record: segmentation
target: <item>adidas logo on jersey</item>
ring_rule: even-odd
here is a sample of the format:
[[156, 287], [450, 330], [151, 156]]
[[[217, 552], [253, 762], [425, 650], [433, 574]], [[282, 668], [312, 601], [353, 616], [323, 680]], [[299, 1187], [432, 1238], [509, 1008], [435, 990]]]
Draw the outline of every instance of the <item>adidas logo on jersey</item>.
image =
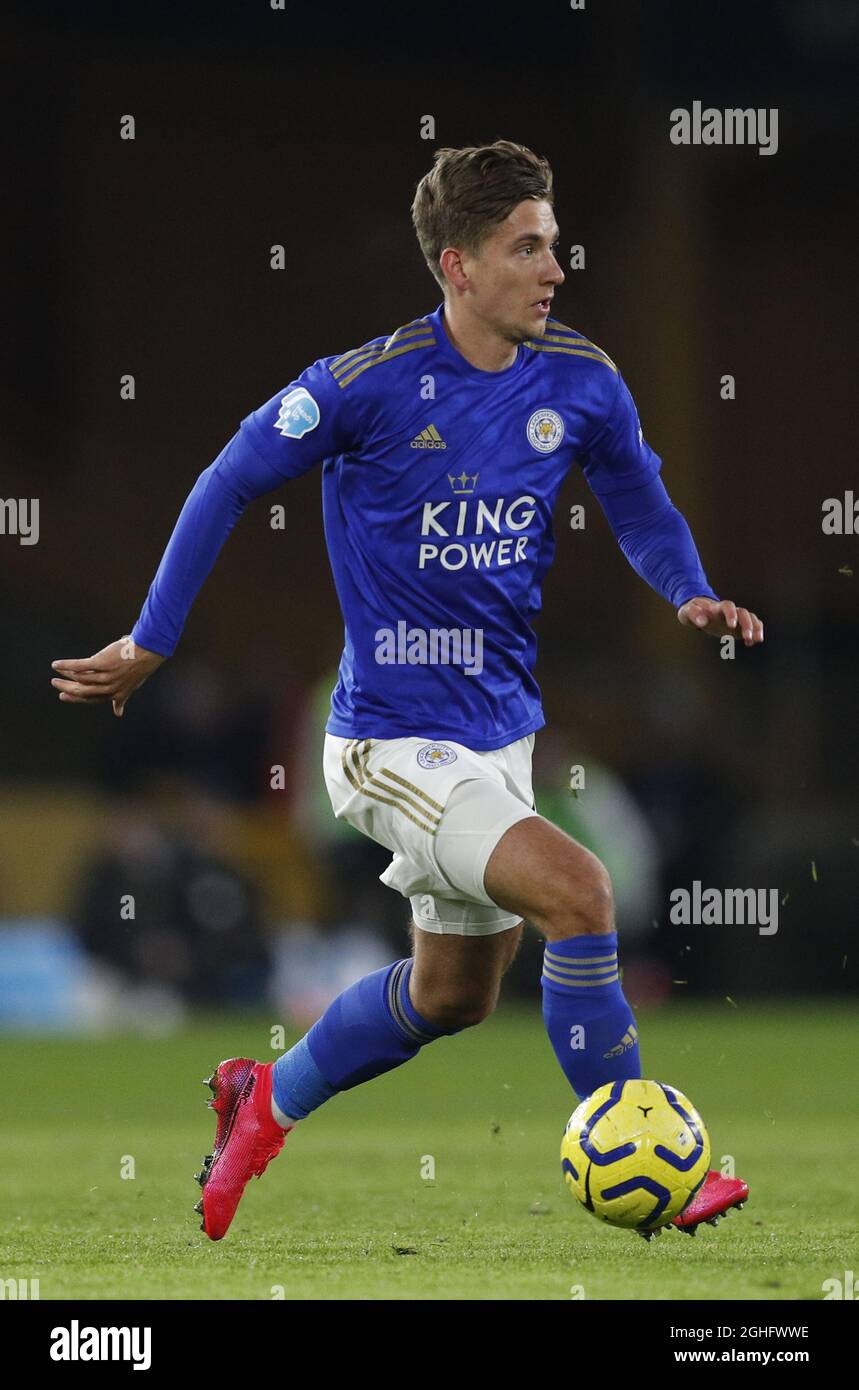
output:
[[410, 441], [410, 447], [415, 448], [444, 449], [448, 448], [434, 425], [430, 424], [421, 431]]

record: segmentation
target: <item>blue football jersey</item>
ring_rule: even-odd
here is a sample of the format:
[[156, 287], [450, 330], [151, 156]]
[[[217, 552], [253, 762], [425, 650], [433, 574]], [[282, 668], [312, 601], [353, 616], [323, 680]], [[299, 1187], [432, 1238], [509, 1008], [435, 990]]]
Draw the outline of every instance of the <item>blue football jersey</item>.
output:
[[169, 654], [176, 642], [187, 610], [227, 531], [249, 499], [322, 463], [322, 499], [327, 547], [345, 626], [345, 643], [326, 728], [349, 738], [409, 736], [459, 741], [479, 751], [501, 747], [541, 727], [545, 722], [535, 675], [536, 637], [531, 621], [541, 607], [541, 584], [555, 552], [551, 513], [569, 467], [580, 465], [630, 561], [675, 606], [696, 595], [712, 595], [687, 528], [658, 478], [661, 461], [644, 439], [634, 403], [612, 359], [580, 333], [549, 317], [544, 337], [519, 344], [513, 364], [497, 373], [476, 368], [454, 347], [448, 335], [442, 303], [435, 311], [352, 350], [318, 360], [241, 423], [239, 431], [188, 500], [133, 636], [143, 646]]
[[[642, 437], [634, 402], [612, 360], [583, 336], [550, 317], [544, 337], [519, 346], [514, 364], [499, 372], [484, 371], [473, 365], [450, 343], [441, 304], [436, 311], [348, 353], [319, 360], [241, 424], [255, 450], [285, 476], [299, 475], [323, 459], [322, 486], [326, 542], [345, 625], [345, 642], [327, 730], [345, 737], [419, 736], [460, 741], [477, 750], [498, 748], [541, 727], [545, 723], [535, 673], [536, 635], [530, 621], [541, 607], [541, 583], [554, 554], [552, 511], [570, 465], [580, 462], [595, 492], [637, 488], [655, 478], [661, 463]], [[432, 631], [452, 634], [433, 643]]]

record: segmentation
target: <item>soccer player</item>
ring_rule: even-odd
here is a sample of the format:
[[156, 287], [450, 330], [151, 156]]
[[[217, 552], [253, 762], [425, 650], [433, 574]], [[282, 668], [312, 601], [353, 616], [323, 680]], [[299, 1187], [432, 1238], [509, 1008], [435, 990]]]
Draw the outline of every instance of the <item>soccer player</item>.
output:
[[[326, 728], [324, 774], [334, 813], [392, 851], [382, 880], [412, 903], [412, 954], [346, 988], [300, 1041], [273, 1064], [238, 1058], [220, 1063], [210, 1080], [217, 1123], [213, 1152], [204, 1160], [200, 1209], [208, 1237], [224, 1237], [251, 1174], [261, 1175], [289, 1132], [333, 1096], [401, 1065], [430, 1043], [477, 1024], [492, 1011], [527, 918], [544, 937], [543, 1018], [554, 1052], [577, 1097], [641, 1075], [637, 1027], [620, 983], [611, 884], [601, 861], [537, 812], [530, 784], [534, 734], [545, 722], [534, 674], [536, 638], [530, 623], [555, 548], [550, 515], [568, 469], [579, 465], [629, 563], [674, 608], [680, 623], [712, 636], [735, 635], [749, 648], [764, 640], [760, 618], [715, 593], [704, 574], [689, 528], [670, 500], [626, 385], [608, 353], [552, 315], [552, 299], [565, 278], [557, 259], [552, 173], [547, 161], [519, 144], [500, 139], [489, 146], [439, 150], [416, 190], [411, 213], [422, 252], [445, 297], [438, 308], [358, 347], [321, 358], [248, 417], [187, 498], [133, 631], [89, 658], [53, 662], [60, 701], [87, 704], [108, 700], [120, 716], [133, 692], [176, 648], [187, 614], [227, 535], [248, 503], [320, 463], [326, 541], [345, 626], [345, 644]], [[747, 1184], [711, 1172], [674, 1225], [691, 1231], [745, 1200]]]

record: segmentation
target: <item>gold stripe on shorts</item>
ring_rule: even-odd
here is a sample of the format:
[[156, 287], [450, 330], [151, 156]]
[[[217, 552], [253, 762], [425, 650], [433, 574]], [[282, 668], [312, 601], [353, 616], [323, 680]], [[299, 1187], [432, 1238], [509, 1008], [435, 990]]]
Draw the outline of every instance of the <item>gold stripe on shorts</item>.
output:
[[428, 803], [429, 806], [442, 813], [445, 808], [433, 799], [421, 788], [410, 782], [391, 770], [385, 767], [380, 769], [381, 773], [407, 788]]
[[[352, 740], [343, 747], [341, 754], [341, 763], [344, 773], [355, 790], [384, 804], [392, 806], [429, 834], [434, 834], [441, 818], [406, 792], [390, 786], [368, 770], [368, 758], [372, 740]], [[440, 811], [444, 809], [418, 788], [412, 788]], [[387, 769], [381, 769], [385, 774], [403, 782], [405, 786], [413, 786]], [[369, 788], [368, 782], [391, 795], [384, 796]], [[410, 805], [419, 812], [423, 819], [413, 814], [403, 803]]]

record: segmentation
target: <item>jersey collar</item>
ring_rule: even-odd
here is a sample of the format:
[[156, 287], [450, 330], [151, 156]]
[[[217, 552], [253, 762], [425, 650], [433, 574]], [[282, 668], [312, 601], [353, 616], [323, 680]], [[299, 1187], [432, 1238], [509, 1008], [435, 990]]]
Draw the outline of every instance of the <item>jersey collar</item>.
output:
[[490, 382], [503, 380], [520, 370], [525, 355], [520, 344], [514, 362], [507, 368], [497, 371], [483, 370], [470, 363], [453, 344], [449, 337], [444, 316], [444, 302], [442, 302], [433, 313], [427, 316], [428, 322], [432, 325], [437, 345], [442, 354], [452, 361], [461, 375]]

